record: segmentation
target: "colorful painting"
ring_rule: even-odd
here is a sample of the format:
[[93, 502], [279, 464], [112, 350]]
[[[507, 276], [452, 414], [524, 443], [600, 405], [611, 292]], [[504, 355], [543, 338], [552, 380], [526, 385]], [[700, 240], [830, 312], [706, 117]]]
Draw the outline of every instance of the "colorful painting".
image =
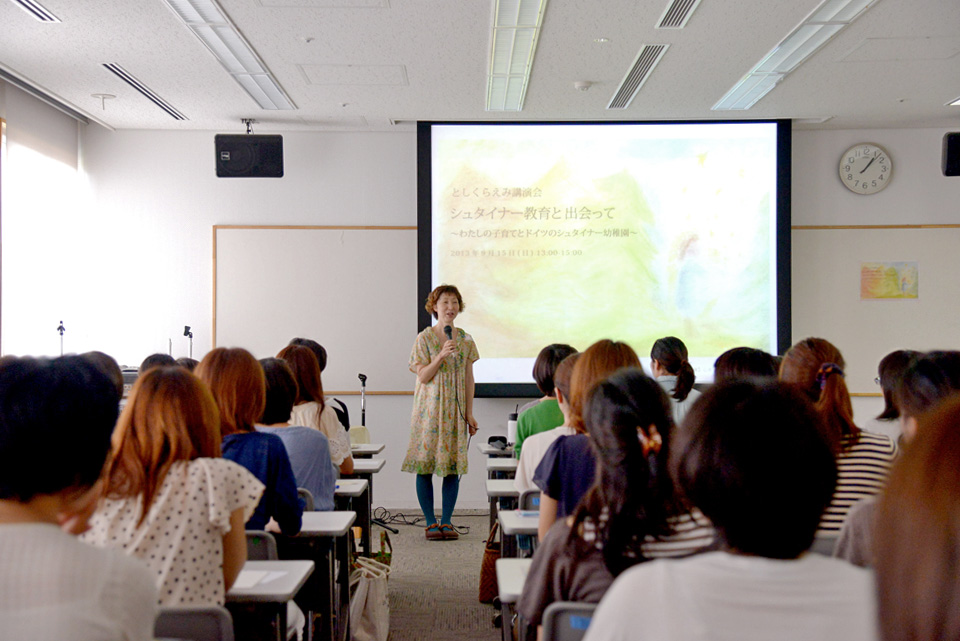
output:
[[896, 299], [918, 299], [918, 262], [862, 262], [861, 267], [861, 277], [860, 296], [861, 300]]

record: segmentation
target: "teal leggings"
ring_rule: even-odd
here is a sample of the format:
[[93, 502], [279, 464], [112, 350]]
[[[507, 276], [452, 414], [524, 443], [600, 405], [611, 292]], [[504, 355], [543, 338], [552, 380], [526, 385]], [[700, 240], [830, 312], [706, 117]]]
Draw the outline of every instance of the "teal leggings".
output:
[[[431, 474], [418, 474], [416, 480], [417, 497], [427, 525], [437, 524], [437, 520], [434, 509], [434, 493]], [[449, 475], [442, 478], [442, 507], [441, 524], [451, 524], [452, 516], [458, 495], [460, 477], [456, 475]]]

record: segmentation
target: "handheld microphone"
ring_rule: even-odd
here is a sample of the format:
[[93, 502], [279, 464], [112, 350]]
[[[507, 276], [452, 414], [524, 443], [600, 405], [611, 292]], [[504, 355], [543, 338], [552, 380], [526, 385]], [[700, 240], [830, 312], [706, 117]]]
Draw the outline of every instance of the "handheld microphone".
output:
[[449, 325], [445, 325], [443, 330], [448, 340], [452, 340], [453, 337], [452, 332], [452, 327]]

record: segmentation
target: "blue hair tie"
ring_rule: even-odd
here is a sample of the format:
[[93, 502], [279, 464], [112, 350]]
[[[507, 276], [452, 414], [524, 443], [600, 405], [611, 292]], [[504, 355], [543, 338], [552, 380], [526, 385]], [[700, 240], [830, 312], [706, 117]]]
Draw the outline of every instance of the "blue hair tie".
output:
[[835, 374], [841, 376], [845, 376], [843, 371], [836, 363], [825, 363], [821, 365], [816, 378], [821, 390], [823, 390], [829, 377]]

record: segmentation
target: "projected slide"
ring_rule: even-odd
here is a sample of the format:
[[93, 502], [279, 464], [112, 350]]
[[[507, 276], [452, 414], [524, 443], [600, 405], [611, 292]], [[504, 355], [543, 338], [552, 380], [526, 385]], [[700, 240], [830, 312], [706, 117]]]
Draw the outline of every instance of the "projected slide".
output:
[[674, 334], [687, 344], [699, 381], [711, 380], [713, 359], [727, 348], [744, 345], [777, 351], [776, 251], [777, 123], [700, 124], [562, 125], [432, 125], [432, 282], [458, 284], [466, 300], [462, 326], [473, 335], [483, 356], [474, 369], [478, 383], [528, 382], [536, 353], [548, 343], [561, 342], [583, 349], [601, 337], [627, 341], [645, 361], [656, 338]]

